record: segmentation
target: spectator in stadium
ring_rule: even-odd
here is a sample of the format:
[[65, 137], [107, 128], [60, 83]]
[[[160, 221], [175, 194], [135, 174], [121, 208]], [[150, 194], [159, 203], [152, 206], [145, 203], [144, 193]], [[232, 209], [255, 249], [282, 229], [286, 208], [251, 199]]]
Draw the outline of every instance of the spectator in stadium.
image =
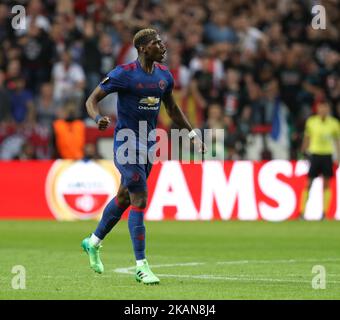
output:
[[1, 140], [0, 151], [0, 159], [5, 160], [12, 160], [16, 158], [19, 155], [26, 140], [25, 136], [20, 132], [16, 132], [18, 133], [10, 134], [6, 134], [6, 136]]
[[72, 57], [73, 62], [77, 63], [81, 63], [82, 50], [83, 44], [82, 42], [83, 34], [77, 21], [76, 16], [72, 13], [68, 13], [64, 14], [59, 14], [60, 20], [64, 27], [64, 33], [65, 41], [70, 52]]
[[[128, 29], [123, 29], [120, 35], [120, 43], [115, 47], [116, 57], [116, 65], [123, 64], [133, 61], [137, 58], [138, 54], [136, 49], [135, 49], [133, 45], [131, 45], [133, 36], [132, 32]], [[102, 54], [106, 54], [107, 53], [103, 50], [108, 50], [104, 47], [107, 46], [108, 38], [104, 39], [102, 39]]]
[[282, 100], [279, 93], [279, 85], [277, 79], [273, 79], [265, 84], [263, 88], [264, 123], [265, 125], [269, 125], [271, 129], [270, 135], [267, 137], [266, 146], [271, 152], [272, 157], [275, 159], [289, 159], [290, 140], [288, 122], [288, 109]]
[[[100, 63], [100, 73], [101, 77], [105, 77], [104, 76], [107, 72], [107, 70], [111, 70], [114, 67], [115, 63], [114, 47], [113, 46], [112, 39], [109, 34], [103, 32], [100, 36], [99, 41]], [[131, 58], [126, 58], [127, 60]]]
[[[57, 0], [55, 4], [55, 11], [59, 14], [65, 15], [69, 15], [74, 13], [74, 6], [75, 8], [78, 2], [82, 2], [86, 4], [87, 1], [82, 1], [62, 0]], [[75, 6], [74, 4], [73, 6], [73, 2], [76, 2]]]
[[95, 88], [100, 81], [101, 77], [101, 71], [102, 67], [100, 50], [98, 44], [98, 37], [96, 33], [94, 21], [88, 19], [84, 23], [84, 33], [83, 52], [82, 63], [86, 77], [87, 81], [86, 86], [86, 91], [87, 95]]
[[8, 61], [8, 63], [6, 67], [6, 85], [8, 89], [13, 89], [14, 87], [14, 83], [12, 80], [19, 78], [22, 74], [21, 64], [19, 58], [15, 58]]
[[168, 63], [169, 69], [171, 72], [174, 78], [174, 87], [175, 91], [177, 89], [182, 91], [182, 96], [187, 95], [187, 90], [190, 80], [190, 73], [188, 68], [183, 64], [182, 65], [181, 56], [179, 52], [174, 52], [169, 56]]
[[222, 84], [219, 95], [220, 95], [220, 99], [223, 104], [224, 110], [224, 114], [231, 116], [235, 116], [240, 114], [244, 103], [244, 94], [241, 90], [241, 75], [238, 70], [233, 68], [229, 68], [226, 72]]
[[72, 62], [71, 52], [66, 51], [61, 54], [61, 61], [54, 64], [52, 72], [52, 78], [54, 85], [54, 97], [57, 103], [61, 105], [66, 101], [71, 99], [75, 101], [77, 108], [76, 112], [77, 116], [80, 114], [80, 104], [83, 98], [85, 85], [85, 75], [82, 66], [76, 63]]
[[50, 28], [50, 22], [49, 20], [44, 13], [44, 5], [42, 1], [40, 0], [31, 0], [28, 2], [27, 11], [27, 16], [25, 20], [26, 24], [26, 26], [24, 29], [20, 29], [16, 30], [18, 35], [20, 36], [24, 34], [31, 29], [32, 25], [34, 25], [39, 28], [43, 29], [46, 32], [48, 32]]
[[0, 70], [0, 99], [1, 103], [0, 112], [0, 124], [10, 120], [11, 107], [9, 93], [5, 86], [5, 72], [2, 70]]
[[[207, 119], [204, 125], [201, 129], [203, 138], [205, 143], [206, 143], [208, 152], [205, 158], [209, 160], [209, 155], [217, 158], [222, 160], [226, 158], [226, 141], [227, 135], [224, 124], [223, 119], [223, 109], [221, 105], [217, 103], [213, 103], [208, 106], [207, 111], [208, 109]], [[211, 129], [209, 130], [205, 132], [206, 129]], [[223, 130], [217, 130], [221, 128]]]
[[37, 159], [37, 157], [34, 145], [28, 141], [27, 141], [22, 145], [20, 153], [19, 152], [18, 156], [14, 157], [14, 160], [33, 160]]
[[[183, 39], [184, 40], [180, 42], [180, 49], [179, 51], [181, 54], [182, 61], [185, 66], [188, 67], [190, 66], [190, 62], [199, 54], [203, 51], [204, 51], [204, 47], [202, 42], [203, 40], [203, 33], [202, 29], [204, 29], [198, 26], [198, 31], [196, 26], [195, 28], [195, 32], [184, 32], [182, 35]], [[169, 42], [169, 51], [171, 51], [171, 47], [173, 42]], [[193, 28], [192, 26], [191, 29]]]
[[245, 137], [243, 135], [240, 131], [235, 122], [233, 117], [229, 116], [230, 115], [225, 114], [223, 119], [225, 128], [226, 130], [226, 142], [227, 156], [226, 160], [240, 160], [242, 157], [243, 150], [242, 150]]
[[318, 100], [324, 96], [324, 70], [320, 69], [318, 65], [314, 59], [310, 58], [305, 64], [304, 68], [305, 70], [305, 74], [300, 95], [301, 106], [309, 106], [313, 105], [314, 101]]
[[51, 41], [46, 32], [45, 32], [35, 24], [32, 24], [25, 35], [21, 37], [19, 42], [22, 50], [22, 63], [23, 72], [27, 81], [27, 86], [35, 95], [38, 91], [41, 83], [49, 80], [51, 71], [54, 48], [54, 42]]
[[238, 40], [238, 44], [243, 54], [247, 59], [251, 59], [255, 58], [255, 56], [260, 47], [261, 43], [265, 40], [264, 35], [258, 28], [254, 27], [251, 23], [251, 18], [249, 12], [243, 11], [238, 15], [233, 17], [233, 23], [236, 33]]
[[242, 110], [242, 112], [238, 120], [237, 125], [239, 136], [239, 152], [238, 150], [241, 159], [243, 159], [246, 157], [247, 141], [251, 132], [252, 125], [251, 121], [252, 117], [251, 111], [252, 112], [251, 108], [249, 105], [245, 105]]
[[49, 34], [50, 39], [52, 40], [54, 45], [54, 49], [53, 58], [62, 54], [65, 50], [67, 46], [67, 44], [65, 34], [65, 27], [62, 22], [58, 16], [56, 16], [50, 29]]
[[327, 50], [325, 54], [324, 60], [324, 77], [323, 82], [325, 89], [327, 97], [332, 103], [332, 113], [340, 120], [340, 113], [336, 106], [339, 105], [340, 99], [340, 53], [333, 50]]
[[11, 113], [14, 120], [17, 124], [26, 123], [26, 122], [33, 123], [35, 122], [35, 109], [33, 101], [33, 93], [29, 90], [25, 88], [25, 81], [21, 76], [12, 80], [10, 93]]
[[259, 84], [255, 81], [254, 76], [252, 73], [247, 73], [244, 77], [246, 91], [247, 93], [247, 98], [249, 105], [251, 109], [252, 120], [252, 124], [255, 126], [261, 126], [265, 124], [265, 118], [263, 101], [262, 96], [263, 98], [263, 93]]
[[69, 159], [78, 160], [84, 158], [85, 134], [85, 126], [84, 122], [77, 118], [75, 111], [77, 107], [75, 102], [70, 101], [59, 111], [59, 118], [55, 120], [53, 124], [54, 134], [57, 156], [64, 159]]
[[3, 3], [0, 3], [0, 43], [2, 44], [7, 40], [11, 39], [12, 41], [14, 34], [14, 30], [11, 25], [11, 21], [9, 15], [9, 9], [7, 5]]
[[[85, 120], [86, 114], [80, 111], [85, 88], [89, 92], [111, 65], [134, 60], [134, 49], [131, 45], [131, 34], [144, 27], [154, 26], [160, 30], [168, 47], [168, 59], [180, 60], [180, 91], [188, 93], [183, 104], [185, 111], [197, 127], [202, 127], [208, 114], [207, 108], [221, 93], [227, 93], [227, 101], [238, 102], [237, 114], [232, 115], [237, 131], [243, 131], [250, 123], [252, 133], [259, 124], [266, 123], [266, 86], [274, 80], [279, 81], [281, 98], [288, 108], [288, 116], [291, 135], [290, 157], [296, 160], [301, 144], [306, 117], [314, 110], [323, 93], [329, 101], [333, 115], [340, 118], [340, 29], [337, 4], [327, 0], [322, 3], [326, 8], [327, 30], [316, 30], [311, 27], [311, 1], [288, 0], [284, 1], [267, 0], [215, 1], [190, 0], [174, 1], [135, 0], [119, 1], [51, 1], [29, 0], [25, 2], [27, 15], [27, 29], [15, 30], [11, 27], [10, 12], [12, 1], [0, 2], [0, 69], [5, 70], [5, 90], [14, 91], [15, 78], [22, 77], [26, 80], [26, 87], [32, 91], [34, 101], [40, 101], [40, 84], [52, 81], [58, 102], [63, 106], [63, 98], [78, 96], [78, 114]], [[102, 101], [105, 112], [115, 114], [115, 99], [113, 94], [112, 98]], [[237, 72], [238, 86], [225, 86], [225, 77], [235, 78]], [[264, 146], [260, 144], [252, 154], [253, 159], [259, 157]], [[244, 113], [251, 116], [251, 122], [243, 113], [244, 104], [251, 108]], [[67, 63], [56, 61], [65, 53], [71, 57], [63, 59]], [[182, 75], [185, 67], [189, 70], [188, 77]], [[179, 62], [166, 61], [171, 66]], [[162, 123], [167, 129], [170, 124]]]
[[223, 42], [236, 43], [237, 37], [235, 30], [231, 27], [230, 18], [225, 10], [218, 9], [212, 13], [211, 19], [205, 26], [204, 34], [205, 38], [208, 43], [219, 43]]
[[57, 116], [58, 110], [58, 106], [53, 96], [53, 86], [51, 82], [46, 82], [41, 85], [40, 90], [40, 94], [37, 99], [35, 103], [36, 107], [36, 115], [38, 123], [52, 130], [52, 125]]
[[303, 1], [294, 0], [289, 2], [288, 3], [288, 9], [285, 14], [282, 20], [283, 30], [287, 38], [290, 42], [295, 41], [302, 42], [306, 37], [306, 26], [310, 23], [311, 19], [310, 13], [307, 9]]
[[221, 63], [212, 57], [211, 58], [208, 52], [202, 52], [200, 56], [192, 60], [190, 64], [190, 68], [193, 74], [190, 84], [190, 90], [192, 95], [195, 100], [198, 110], [202, 114], [201, 118], [206, 119], [207, 117], [207, 111], [208, 105], [218, 98], [218, 90], [222, 76], [223, 76]]
[[299, 94], [301, 91], [301, 86], [303, 81], [304, 75], [299, 65], [299, 60], [297, 54], [293, 51], [288, 49], [285, 53], [285, 57], [283, 66], [279, 70], [278, 74], [280, 83], [280, 90], [282, 98], [285, 103], [289, 109], [291, 113], [295, 114], [299, 114]]

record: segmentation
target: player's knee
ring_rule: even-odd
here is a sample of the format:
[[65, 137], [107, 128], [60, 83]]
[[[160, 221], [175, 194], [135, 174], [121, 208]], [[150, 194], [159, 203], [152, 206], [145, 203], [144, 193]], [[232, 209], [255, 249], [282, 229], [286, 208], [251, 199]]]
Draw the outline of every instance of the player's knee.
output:
[[129, 194], [127, 189], [125, 190], [123, 190], [117, 194], [117, 200], [120, 205], [124, 207], [128, 207], [130, 204], [130, 199]]
[[141, 195], [142, 196], [134, 197], [135, 198], [131, 201], [131, 205], [132, 205], [139, 208], [144, 209], [146, 208], [147, 202], [147, 196]]
[[130, 204], [130, 199], [127, 197], [123, 195], [122, 195], [118, 197], [118, 202], [121, 206], [126, 207], [128, 207]]
[[135, 201], [135, 202], [134, 206], [139, 208], [141, 209], [145, 209], [146, 207], [147, 201], [143, 199], [139, 200]]

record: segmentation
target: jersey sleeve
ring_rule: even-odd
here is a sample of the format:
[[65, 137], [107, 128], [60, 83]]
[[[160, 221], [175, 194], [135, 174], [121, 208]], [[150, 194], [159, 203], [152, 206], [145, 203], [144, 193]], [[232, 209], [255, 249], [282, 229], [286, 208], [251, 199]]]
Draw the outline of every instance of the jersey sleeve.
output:
[[174, 79], [170, 71], [168, 73], [168, 83], [167, 87], [165, 91], [166, 94], [171, 93], [174, 87]]
[[101, 82], [99, 85], [100, 88], [107, 93], [111, 93], [126, 89], [127, 87], [127, 82], [126, 75], [123, 68], [120, 66], [118, 66], [110, 72], [107, 75]]

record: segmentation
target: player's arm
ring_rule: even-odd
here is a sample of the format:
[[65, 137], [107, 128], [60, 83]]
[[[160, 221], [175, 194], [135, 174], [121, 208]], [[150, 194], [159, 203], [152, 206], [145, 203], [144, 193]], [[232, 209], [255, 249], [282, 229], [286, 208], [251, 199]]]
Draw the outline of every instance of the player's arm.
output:
[[336, 150], [337, 160], [337, 164], [339, 167], [340, 159], [340, 125], [338, 121], [337, 123], [334, 136], [334, 141]]
[[189, 137], [192, 142], [198, 146], [198, 151], [204, 153], [207, 149], [205, 145], [202, 141], [193, 130], [192, 126], [191, 125], [186, 117], [183, 112], [176, 103], [173, 96], [172, 92], [165, 93], [162, 99], [166, 109], [167, 113], [172, 120], [178, 127], [188, 129], [190, 133], [189, 132]]
[[310, 143], [310, 130], [311, 132], [310, 126], [310, 122], [308, 119], [305, 126], [305, 129], [302, 143], [301, 148], [301, 152], [305, 157], [307, 154], [307, 153]]
[[109, 117], [100, 115], [99, 110], [98, 103], [109, 93], [107, 93], [98, 86], [97, 86], [92, 93], [91, 93], [86, 102], [86, 108], [89, 115], [97, 124], [99, 130], [104, 130], [109, 126], [110, 122], [110, 121]]
[[306, 154], [310, 143], [310, 139], [309, 134], [308, 136], [305, 132], [303, 139], [301, 150], [302, 153], [305, 154]]

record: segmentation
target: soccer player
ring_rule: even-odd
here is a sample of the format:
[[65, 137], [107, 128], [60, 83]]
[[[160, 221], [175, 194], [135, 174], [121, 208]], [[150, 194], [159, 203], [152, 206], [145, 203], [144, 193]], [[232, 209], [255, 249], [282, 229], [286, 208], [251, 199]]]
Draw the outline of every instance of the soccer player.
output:
[[[121, 183], [117, 195], [108, 203], [103, 212], [102, 218], [94, 232], [82, 241], [82, 247], [88, 254], [91, 268], [98, 273], [102, 273], [104, 268], [99, 255], [99, 249], [102, 241], [117, 223], [126, 209], [131, 205], [128, 220], [128, 226], [136, 260], [136, 280], [145, 284], [156, 284], [160, 281], [149, 268], [145, 255], [145, 237], [144, 214], [147, 202], [147, 186], [146, 181], [151, 169], [152, 164], [148, 161], [141, 164], [129, 158], [128, 163], [122, 163], [120, 148], [124, 142], [116, 137], [125, 129], [131, 129], [138, 138], [146, 136], [139, 131], [139, 123], [145, 120], [147, 124], [147, 133], [155, 129], [161, 101], [163, 101], [167, 112], [171, 119], [180, 127], [188, 130], [190, 138], [200, 152], [206, 152], [206, 146], [192, 128], [185, 116], [174, 100], [172, 93], [174, 82], [173, 78], [167, 67], [161, 64], [165, 57], [166, 49], [158, 33], [152, 29], [143, 29], [135, 34], [133, 42], [138, 52], [138, 59], [131, 63], [118, 66], [106, 75], [107, 76], [94, 90], [86, 101], [86, 106], [89, 116], [97, 123], [99, 130], [105, 130], [110, 124], [109, 118], [100, 114], [98, 110], [98, 102], [111, 92], [118, 92], [118, 118], [115, 130], [114, 141], [114, 162], [121, 174]], [[145, 156], [155, 142], [145, 141], [135, 145], [137, 156], [141, 155], [144, 160]]]
[[328, 211], [331, 197], [330, 190], [330, 180], [333, 175], [333, 161], [332, 157], [334, 152], [334, 145], [335, 143], [337, 154], [337, 160], [339, 163], [340, 157], [340, 125], [338, 120], [330, 115], [330, 108], [327, 102], [321, 102], [317, 108], [317, 114], [309, 117], [306, 122], [304, 137], [301, 150], [303, 154], [309, 154], [308, 158], [310, 159], [310, 167], [308, 175], [308, 183], [307, 188], [303, 191], [301, 205], [301, 214], [303, 215], [308, 198], [313, 179], [321, 175], [323, 176], [323, 218]]

